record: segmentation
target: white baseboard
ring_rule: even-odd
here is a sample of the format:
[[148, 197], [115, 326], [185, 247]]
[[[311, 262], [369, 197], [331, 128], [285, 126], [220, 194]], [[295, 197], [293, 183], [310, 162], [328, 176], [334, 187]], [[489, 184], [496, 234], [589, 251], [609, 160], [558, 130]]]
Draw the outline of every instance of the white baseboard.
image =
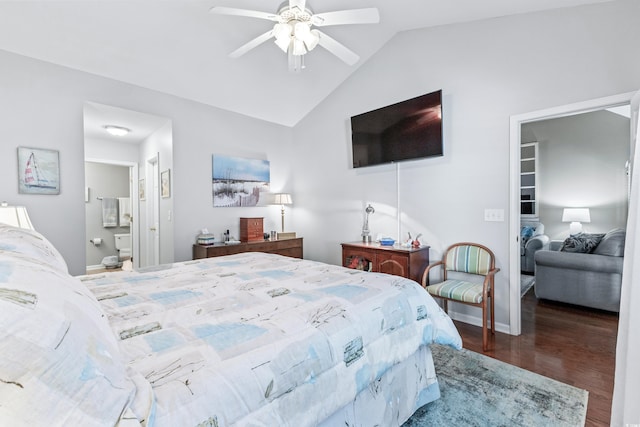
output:
[[[454, 320], [469, 324], [480, 327], [482, 327], [482, 321], [480, 317], [459, 313], [449, 310], [449, 316]], [[510, 334], [510, 329], [508, 325], [503, 323], [495, 322], [496, 331], [498, 332]]]
[[86, 270], [87, 272], [90, 271], [100, 270], [105, 268], [105, 266], [101, 264], [96, 265], [86, 266]]

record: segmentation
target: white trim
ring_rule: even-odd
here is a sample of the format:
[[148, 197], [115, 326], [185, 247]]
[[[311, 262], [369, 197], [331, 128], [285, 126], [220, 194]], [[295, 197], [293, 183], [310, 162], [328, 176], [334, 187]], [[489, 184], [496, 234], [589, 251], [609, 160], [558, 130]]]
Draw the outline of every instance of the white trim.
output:
[[[468, 314], [464, 314], [449, 310], [448, 314], [451, 319], [465, 323], [480, 327], [482, 327], [482, 315], [476, 316], [472, 316]], [[508, 324], [495, 322], [496, 332], [508, 334], [510, 333], [510, 329]], [[451, 301], [449, 301], [449, 305], [451, 305]], [[490, 327], [490, 325], [487, 326]]]
[[536, 111], [510, 117], [510, 201], [509, 244], [510, 290], [509, 316], [510, 334], [521, 335], [521, 307], [520, 284], [520, 250], [519, 246], [520, 198], [520, 161], [521, 125], [525, 123], [567, 116], [599, 110], [613, 106], [628, 104], [636, 92], [625, 93]]

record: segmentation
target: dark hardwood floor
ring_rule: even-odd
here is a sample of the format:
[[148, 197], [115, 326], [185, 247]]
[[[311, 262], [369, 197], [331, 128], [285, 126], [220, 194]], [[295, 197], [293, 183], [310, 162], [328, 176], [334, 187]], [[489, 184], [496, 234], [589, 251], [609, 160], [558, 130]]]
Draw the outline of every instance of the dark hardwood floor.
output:
[[481, 328], [459, 322], [455, 323], [463, 339], [464, 347], [471, 350], [585, 390], [589, 391], [586, 426], [609, 426], [614, 379], [615, 355], [618, 321], [618, 314], [545, 301], [536, 299], [532, 288], [522, 300], [522, 333], [519, 337], [497, 332], [495, 337], [491, 339], [488, 351], [482, 352]]

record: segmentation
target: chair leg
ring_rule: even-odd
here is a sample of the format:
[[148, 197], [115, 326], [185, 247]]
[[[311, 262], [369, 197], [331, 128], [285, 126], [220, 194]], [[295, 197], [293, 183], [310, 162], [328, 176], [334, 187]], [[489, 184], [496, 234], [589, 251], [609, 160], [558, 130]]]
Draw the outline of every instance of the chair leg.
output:
[[486, 300], [484, 300], [482, 304], [482, 333], [483, 351], [487, 351], [488, 347], [488, 336], [486, 311], [487, 307]]
[[495, 306], [494, 302], [493, 291], [490, 297], [491, 305], [490, 303], [491, 327], [491, 334], [494, 335], [495, 335], [495, 314], [494, 316], [495, 309], [494, 311]]

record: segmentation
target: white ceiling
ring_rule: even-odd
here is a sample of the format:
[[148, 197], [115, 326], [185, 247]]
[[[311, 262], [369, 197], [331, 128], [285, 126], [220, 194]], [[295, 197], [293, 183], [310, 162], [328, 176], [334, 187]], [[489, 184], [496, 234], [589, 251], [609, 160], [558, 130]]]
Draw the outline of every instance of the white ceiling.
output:
[[[134, 144], [138, 144], [142, 142], [159, 129], [167, 124], [170, 119], [162, 117], [100, 104], [92, 102], [86, 102], [84, 107], [83, 116], [84, 134], [85, 140], [92, 140], [113, 141], [121, 143]], [[108, 133], [103, 127], [109, 125], [113, 125], [126, 128], [130, 130], [129, 134], [122, 136], [114, 136]]]
[[0, 1], [0, 49], [20, 54], [178, 96], [283, 125], [294, 126], [363, 63], [398, 32], [418, 28], [470, 21], [534, 11], [610, 1], [604, 0], [308, 0], [307, 6], [316, 13], [377, 6], [382, 20], [377, 24], [324, 27], [323, 31], [356, 52], [362, 59], [353, 66], [348, 66], [319, 46], [305, 57], [306, 67], [300, 75], [288, 72], [286, 55], [269, 41], [237, 59], [229, 59], [228, 54], [255, 37], [269, 30], [274, 23], [253, 18], [217, 15], [207, 12], [214, 5], [276, 12], [282, 0], [144, 0], [118, 1], [112, 0], [40, 1]]

